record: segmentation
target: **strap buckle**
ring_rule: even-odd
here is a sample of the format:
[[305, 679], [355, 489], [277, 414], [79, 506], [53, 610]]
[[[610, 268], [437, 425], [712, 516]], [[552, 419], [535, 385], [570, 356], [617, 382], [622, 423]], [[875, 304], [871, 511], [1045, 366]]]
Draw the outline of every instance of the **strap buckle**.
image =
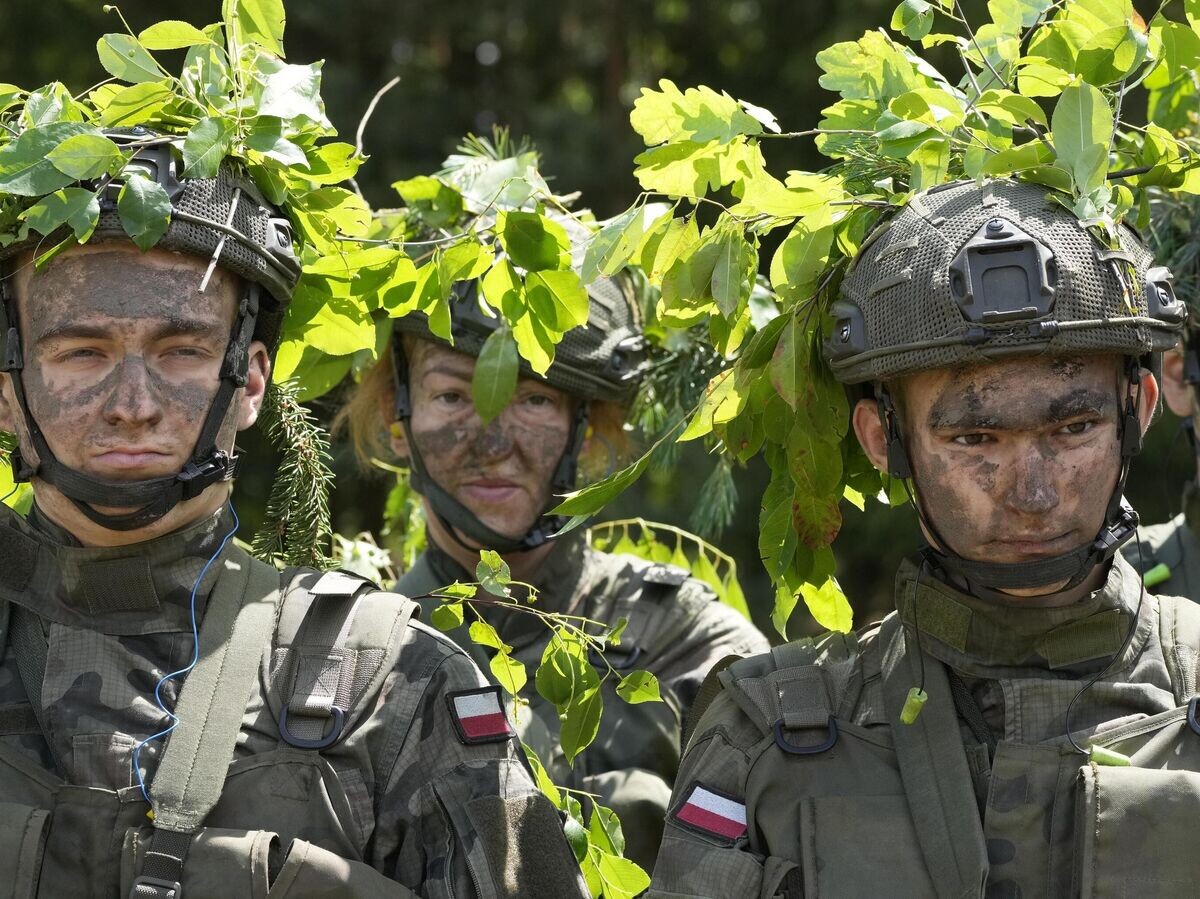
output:
[[287, 743], [297, 748], [311, 750], [319, 750], [330, 747], [341, 737], [345, 722], [345, 711], [337, 706], [332, 706], [330, 710], [333, 723], [333, 727], [328, 735], [315, 739], [306, 739], [293, 735], [288, 728], [288, 708], [285, 702], [281, 709], [277, 724], [282, 739]]
[[190, 460], [177, 475], [176, 479], [183, 486], [183, 499], [190, 499], [199, 495], [212, 484], [228, 478], [231, 474], [230, 458], [222, 451], [218, 451], [208, 458], [198, 463]]
[[128, 899], [182, 899], [182, 893], [181, 884], [177, 881], [169, 881], [162, 879], [143, 875], [138, 877], [134, 881]]
[[824, 753], [830, 749], [836, 744], [839, 734], [835, 717], [830, 715], [827, 722], [827, 732], [825, 740], [818, 744], [806, 745], [798, 745], [790, 743], [784, 734], [784, 722], [782, 717], [775, 722], [774, 731], [776, 745], [785, 752], [798, 755], [812, 755]]

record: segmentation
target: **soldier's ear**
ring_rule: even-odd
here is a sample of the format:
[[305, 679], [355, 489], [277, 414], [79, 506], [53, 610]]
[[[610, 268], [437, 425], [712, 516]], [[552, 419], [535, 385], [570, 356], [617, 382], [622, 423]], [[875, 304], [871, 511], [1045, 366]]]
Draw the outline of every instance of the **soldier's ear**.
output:
[[398, 459], [405, 460], [409, 458], [409, 453], [407, 435], [405, 429], [399, 421], [393, 421], [389, 427], [389, 443], [393, 452]]
[[269, 379], [271, 363], [267, 347], [260, 341], [253, 341], [249, 348], [247, 383], [240, 393], [238, 427], [239, 431], [247, 429], [257, 421]]
[[15, 401], [10, 396], [11, 387], [8, 374], [0, 372], [0, 431], [16, 434], [16, 421], [17, 421]]
[[1187, 417], [1193, 414], [1192, 405], [1192, 388], [1184, 381], [1185, 365], [1184, 355], [1178, 351], [1172, 351], [1164, 354], [1162, 369], [1162, 392], [1165, 403], [1174, 414], [1180, 417]]
[[876, 469], [886, 473], [888, 468], [887, 436], [881, 421], [877, 401], [873, 399], [860, 399], [852, 411], [852, 423], [858, 440], [868, 458]]

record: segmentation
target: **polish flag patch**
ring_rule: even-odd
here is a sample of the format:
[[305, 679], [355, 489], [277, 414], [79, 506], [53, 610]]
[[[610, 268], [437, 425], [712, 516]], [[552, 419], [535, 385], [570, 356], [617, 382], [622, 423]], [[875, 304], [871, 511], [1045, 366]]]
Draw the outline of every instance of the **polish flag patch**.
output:
[[677, 822], [692, 830], [731, 842], [743, 836], [747, 830], [746, 805], [742, 802], [716, 792], [697, 782], [691, 788], [684, 803], [678, 807], [673, 816]]
[[506, 741], [515, 735], [504, 708], [499, 687], [485, 687], [479, 689], [452, 693], [447, 697], [452, 720], [462, 743], [470, 745]]

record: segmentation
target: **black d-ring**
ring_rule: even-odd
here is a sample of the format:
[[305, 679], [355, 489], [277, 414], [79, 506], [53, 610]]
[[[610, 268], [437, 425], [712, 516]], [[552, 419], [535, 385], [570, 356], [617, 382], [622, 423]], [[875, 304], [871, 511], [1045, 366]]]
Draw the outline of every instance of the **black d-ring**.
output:
[[776, 721], [774, 727], [775, 741], [778, 747], [788, 753], [800, 755], [811, 755], [823, 753], [832, 748], [838, 740], [838, 730], [835, 717], [831, 714], [828, 718], [828, 732], [825, 740], [819, 744], [807, 745], [796, 745], [789, 742], [784, 735], [784, 724], [782, 718]]
[[300, 749], [317, 750], [327, 748], [335, 743], [341, 737], [344, 724], [345, 712], [340, 708], [335, 706], [331, 707], [333, 726], [329, 734], [320, 738], [313, 740], [297, 737], [291, 734], [287, 727], [288, 711], [286, 703], [281, 710], [278, 721], [278, 726], [281, 738], [290, 745]]
[[1197, 720], [1197, 715], [1198, 703], [1200, 703], [1200, 696], [1195, 696], [1189, 701], [1187, 715], [1187, 723], [1191, 730], [1198, 735], [1200, 735], [1200, 721]]

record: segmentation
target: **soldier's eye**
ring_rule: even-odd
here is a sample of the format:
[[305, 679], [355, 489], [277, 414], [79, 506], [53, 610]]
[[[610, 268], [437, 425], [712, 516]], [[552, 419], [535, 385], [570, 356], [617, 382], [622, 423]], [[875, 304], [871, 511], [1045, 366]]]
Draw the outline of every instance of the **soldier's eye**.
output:
[[1080, 435], [1086, 433], [1092, 429], [1095, 423], [1090, 421], [1080, 421], [1071, 423], [1063, 427], [1059, 432], [1074, 435]]
[[988, 435], [980, 433], [973, 433], [955, 436], [952, 441], [959, 445], [968, 446], [977, 446], [984, 443], [990, 439]]

